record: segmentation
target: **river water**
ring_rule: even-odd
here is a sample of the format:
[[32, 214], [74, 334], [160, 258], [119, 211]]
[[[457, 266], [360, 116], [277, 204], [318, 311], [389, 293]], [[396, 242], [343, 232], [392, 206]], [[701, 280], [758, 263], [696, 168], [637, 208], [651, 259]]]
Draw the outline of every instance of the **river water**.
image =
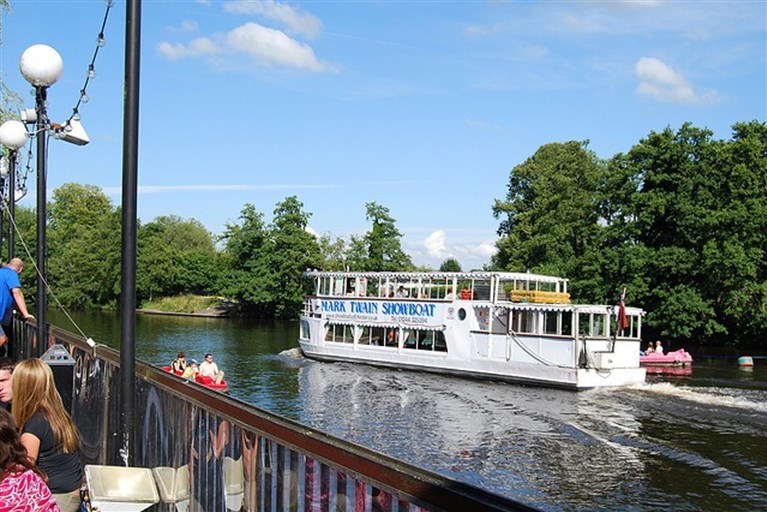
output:
[[[212, 352], [230, 384], [231, 395], [262, 408], [420, 466], [481, 487], [547, 511], [592, 510], [767, 511], [767, 359], [757, 359], [753, 371], [739, 369], [734, 358], [696, 356], [690, 375], [650, 375], [645, 384], [629, 388], [573, 392], [383, 369], [344, 363], [320, 363], [304, 359], [297, 348], [298, 322], [271, 322], [139, 315], [136, 327], [136, 349], [139, 359], [160, 365], [170, 363], [178, 349], [201, 361], [204, 352]], [[119, 318], [109, 313], [70, 313], [81, 330], [96, 341], [119, 348]], [[73, 332], [80, 332], [61, 314], [52, 310], [48, 321]]]

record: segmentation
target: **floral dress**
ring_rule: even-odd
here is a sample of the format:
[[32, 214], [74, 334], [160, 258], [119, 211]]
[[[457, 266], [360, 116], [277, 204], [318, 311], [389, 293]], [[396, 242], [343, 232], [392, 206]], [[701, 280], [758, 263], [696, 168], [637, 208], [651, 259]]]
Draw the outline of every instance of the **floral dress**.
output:
[[41, 477], [31, 469], [21, 471], [9, 471], [0, 483], [0, 512], [61, 512], [49, 489]]

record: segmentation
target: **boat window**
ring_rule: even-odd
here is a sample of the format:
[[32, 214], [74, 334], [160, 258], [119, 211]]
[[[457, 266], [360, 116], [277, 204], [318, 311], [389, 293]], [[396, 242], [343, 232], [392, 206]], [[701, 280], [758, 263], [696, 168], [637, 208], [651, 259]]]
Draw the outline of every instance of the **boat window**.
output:
[[[358, 344], [363, 345], [371, 345], [382, 346], [386, 344], [387, 336], [387, 331], [383, 327], [365, 326], [361, 328], [361, 335]], [[392, 333], [394, 333], [395, 329], [391, 329]]]
[[354, 327], [350, 325], [327, 323], [325, 340], [330, 342], [345, 343], [353, 343], [354, 339]]
[[580, 336], [591, 336], [591, 315], [586, 313], [578, 315], [579, 324], [578, 331]]
[[474, 291], [474, 300], [490, 300], [490, 285], [482, 283], [483, 284], [476, 284]]
[[559, 313], [555, 311], [544, 311], [544, 334], [558, 334], [558, 321]]
[[561, 312], [561, 330], [560, 335], [572, 336], [572, 312], [568, 311]]
[[403, 348], [430, 351], [434, 351], [447, 352], [447, 347], [443, 331], [411, 329], [406, 329], [404, 332]]
[[405, 329], [403, 337], [403, 348], [410, 348], [412, 349], [416, 348], [417, 342], [417, 331], [410, 329]]
[[444, 334], [444, 332], [440, 331], [435, 331], [434, 350], [442, 352], [447, 352], [447, 346]]
[[466, 316], [466, 310], [463, 308], [459, 308], [458, 313], [458, 317], [460, 321], [461, 321], [465, 320]]
[[598, 337], [607, 337], [607, 320], [605, 314], [593, 314], [593, 336]]
[[518, 332], [529, 333], [533, 333], [537, 332], [536, 327], [536, 323], [537, 311], [514, 311], [514, 330]]
[[629, 325], [627, 329], [623, 330], [620, 334], [621, 337], [635, 338], [639, 338], [638, 327], [639, 329], [638, 317], [635, 315], [628, 315], [627, 318], [629, 322]]
[[301, 334], [301, 338], [304, 339], [309, 339], [310, 337], [310, 328], [309, 323], [307, 320], [303, 319], [302, 318], [300, 328]]

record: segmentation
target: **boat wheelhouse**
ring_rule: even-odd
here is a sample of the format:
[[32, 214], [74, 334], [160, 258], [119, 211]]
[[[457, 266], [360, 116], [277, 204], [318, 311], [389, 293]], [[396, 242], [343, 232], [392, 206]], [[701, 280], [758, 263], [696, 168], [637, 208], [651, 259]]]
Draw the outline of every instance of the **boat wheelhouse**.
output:
[[566, 279], [529, 273], [487, 272], [454, 273], [450, 272], [332, 272], [310, 271], [303, 275], [313, 280], [313, 293], [306, 297], [300, 325], [299, 343], [305, 356], [318, 360], [358, 362], [387, 367], [576, 389], [644, 383], [646, 370], [639, 365], [642, 312], [640, 308], [624, 307], [628, 327], [617, 330], [619, 306], [571, 304]]

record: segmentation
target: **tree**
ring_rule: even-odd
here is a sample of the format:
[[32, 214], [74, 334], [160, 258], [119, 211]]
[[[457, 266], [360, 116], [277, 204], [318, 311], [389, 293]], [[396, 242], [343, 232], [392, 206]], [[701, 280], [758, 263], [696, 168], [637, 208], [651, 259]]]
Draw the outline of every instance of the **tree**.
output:
[[272, 249], [262, 215], [253, 205], [248, 203], [242, 208], [240, 216], [240, 224], [227, 224], [222, 240], [225, 245], [225, 273], [221, 278], [221, 289], [224, 295], [234, 298], [243, 313], [254, 316], [267, 317], [273, 315], [272, 303], [269, 288], [272, 275], [269, 265], [269, 253]]
[[119, 293], [120, 249], [120, 219], [119, 212], [99, 187], [69, 183], [54, 190], [49, 212], [47, 247], [47, 276], [49, 284], [57, 300], [66, 306], [88, 308], [114, 303]]
[[347, 269], [346, 241], [341, 237], [333, 239], [330, 234], [324, 234], [319, 238], [318, 243], [321, 256], [321, 262], [319, 268], [326, 271], [343, 271]]
[[207, 295], [217, 292], [217, 253], [212, 236], [199, 221], [192, 219], [185, 220], [175, 216], [160, 216], [153, 221], [141, 226], [138, 231], [137, 275], [138, 296], [143, 299], [152, 299], [158, 296], [169, 296], [183, 294]]
[[461, 272], [462, 270], [460, 264], [457, 259], [451, 257], [445, 260], [440, 266], [439, 270], [443, 272]]
[[[625, 154], [618, 154], [611, 160], [609, 177], [601, 189], [601, 211], [606, 223], [606, 235], [601, 258], [620, 264], [620, 273], [633, 283], [629, 288], [648, 313], [645, 319], [646, 333], [687, 343], [705, 341], [710, 343], [749, 344], [764, 337], [767, 326], [767, 274], [765, 252], [767, 245], [767, 128], [763, 122], [736, 123], [731, 141], [713, 140], [711, 131], [685, 124], [675, 132], [670, 127], [658, 133], [652, 132]], [[616, 277], [609, 267], [606, 276]]]
[[[25, 261], [25, 270], [20, 276], [21, 285], [23, 290], [35, 290], [37, 281], [35, 267], [36, 241], [36, 214], [34, 209], [22, 206], [16, 206], [14, 218], [15, 234], [15, 256], [20, 257]], [[36, 298], [34, 293], [26, 293], [26, 297], [28, 304], [34, 303]], [[7, 254], [7, 247], [3, 247], [3, 254]], [[6, 215], [6, 219], [9, 223], [10, 221]], [[5, 215], [7, 210], [2, 213]]]
[[295, 318], [300, 314], [304, 294], [308, 292], [302, 274], [306, 270], [318, 267], [321, 261], [320, 249], [315, 236], [307, 231], [309, 214], [303, 211], [303, 205], [294, 195], [276, 205], [273, 220], [269, 229], [271, 251], [268, 254], [269, 266], [272, 276], [269, 287], [274, 314], [278, 318]]
[[361, 236], [351, 235], [349, 245], [346, 254], [346, 270], [357, 271], [367, 271], [371, 269], [368, 260], [368, 250], [366, 245], [365, 236]]
[[367, 250], [366, 266], [368, 271], [400, 271], [407, 270], [413, 267], [411, 259], [401, 248], [401, 239], [402, 235], [396, 227], [394, 218], [390, 216], [389, 209], [374, 202], [366, 203], [366, 219], [372, 222], [371, 230], [364, 236], [363, 243]]
[[599, 280], [600, 264], [597, 259], [603, 235], [600, 222], [596, 190], [606, 173], [606, 165], [587, 149], [587, 142], [566, 142], [543, 145], [535, 155], [513, 169], [510, 175], [508, 192], [505, 201], [496, 200], [493, 209], [494, 216], [502, 219], [498, 232], [500, 238], [497, 243], [498, 251], [493, 258], [493, 267], [511, 271], [524, 271], [528, 270], [571, 278], [571, 290], [585, 298], [591, 298], [595, 282]]

